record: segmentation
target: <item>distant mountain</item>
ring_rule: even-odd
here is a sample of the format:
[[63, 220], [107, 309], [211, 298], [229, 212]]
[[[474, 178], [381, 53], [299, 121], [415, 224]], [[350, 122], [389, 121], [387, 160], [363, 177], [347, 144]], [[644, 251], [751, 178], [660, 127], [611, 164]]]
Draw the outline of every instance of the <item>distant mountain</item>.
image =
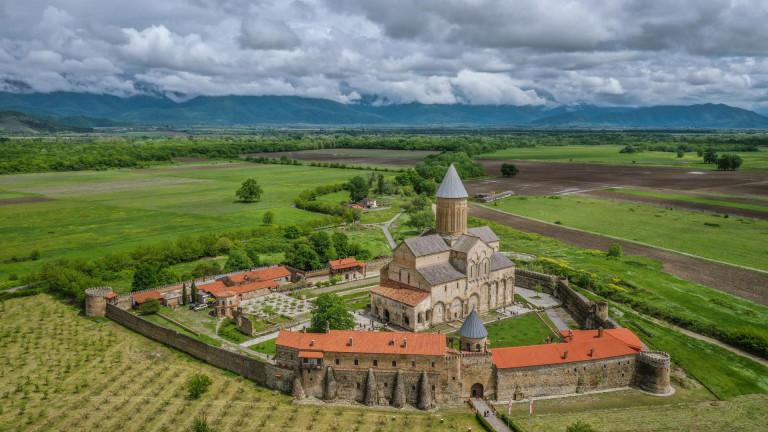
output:
[[370, 103], [344, 104], [328, 100], [289, 96], [203, 96], [180, 102], [158, 95], [135, 96], [126, 98], [108, 95], [60, 92], [46, 94], [0, 92], [0, 110], [20, 111], [40, 117], [53, 118], [62, 123], [88, 127], [124, 125], [217, 126], [245, 125], [250, 126], [310, 125], [327, 126], [438, 126], [598, 128], [768, 128], [768, 118], [751, 111], [720, 104], [709, 104], [684, 106], [622, 107], [600, 107], [588, 105], [564, 106], [553, 108], [529, 106], [396, 104], [392, 105], [375, 105]]
[[64, 132], [90, 132], [92, 129], [69, 124], [64, 124], [59, 121], [35, 117], [16, 111], [0, 111], [0, 134], [34, 134]]

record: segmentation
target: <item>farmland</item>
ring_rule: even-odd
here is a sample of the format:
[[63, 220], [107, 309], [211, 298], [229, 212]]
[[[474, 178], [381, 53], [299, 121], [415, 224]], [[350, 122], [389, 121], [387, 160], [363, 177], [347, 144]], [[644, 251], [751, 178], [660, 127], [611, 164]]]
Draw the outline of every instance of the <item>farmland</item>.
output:
[[[638, 165], [672, 167], [702, 170], [713, 170], [714, 166], [703, 163], [702, 158], [694, 152], [688, 152], [682, 158], [678, 158], [675, 152], [645, 151], [637, 153], [618, 153], [625, 146], [619, 145], [569, 145], [567, 146], [542, 146], [522, 148], [509, 148], [479, 155], [477, 159], [492, 160], [520, 160], [618, 165]], [[742, 170], [768, 170], [768, 150], [753, 152], [736, 152], [744, 159]]]
[[768, 221], [744, 217], [726, 217], [722, 215], [674, 209], [639, 203], [632, 203], [573, 195], [563, 196], [539, 197], [528, 196], [508, 198], [498, 203], [498, 208], [511, 213], [569, 227], [653, 245], [737, 265], [768, 270]]
[[427, 156], [439, 153], [435, 151], [412, 150], [376, 149], [358, 148], [333, 148], [325, 149], [296, 151], [252, 153], [244, 155], [251, 157], [286, 158], [312, 162], [340, 163], [353, 166], [377, 167], [399, 169], [413, 167]]
[[[302, 190], [318, 185], [342, 182], [365, 171], [294, 166], [238, 163], [197, 163], [139, 169], [10, 175], [0, 176], [0, 193], [9, 198], [28, 197], [41, 200], [0, 205], [0, 241], [4, 246], [0, 252], [0, 280], [26, 273], [47, 261], [62, 258], [97, 258], [104, 253], [135, 248], [140, 245], [175, 239], [187, 235], [214, 233], [260, 225], [263, 214], [267, 211], [274, 212], [276, 224], [305, 224], [324, 216], [294, 208], [291, 200]], [[265, 191], [259, 203], [245, 204], [236, 202], [234, 194], [242, 181], [250, 177], [256, 178]], [[26, 257], [36, 250], [40, 252], [40, 260], [12, 260], [12, 257]]]
[[[45, 295], [7, 301], [4, 305], [4, 325], [0, 330], [0, 372], [3, 378], [0, 382], [0, 431], [96, 430], [111, 431], [187, 431], [195, 418], [204, 415], [209, 425], [219, 432], [247, 430], [262, 431], [305, 431], [338, 431], [343, 424], [361, 431], [400, 431], [404, 429], [446, 431], [480, 429], [473, 416], [465, 410], [446, 410], [428, 414], [410, 411], [375, 410], [341, 406], [335, 407], [291, 404], [291, 398], [260, 387], [242, 378], [207, 365], [133, 333], [108, 320], [91, 320], [78, 315], [78, 310]], [[203, 373], [212, 379], [211, 387], [199, 400], [187, 400], [186, 380], [195, 373]]]

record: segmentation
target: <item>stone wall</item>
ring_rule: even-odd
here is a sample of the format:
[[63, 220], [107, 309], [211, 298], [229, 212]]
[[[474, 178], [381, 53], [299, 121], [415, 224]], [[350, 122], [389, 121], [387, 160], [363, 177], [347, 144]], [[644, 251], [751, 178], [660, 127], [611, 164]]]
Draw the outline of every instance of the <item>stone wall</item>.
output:
[[548, 294], [552, 294], [554, 293], [557, 280], [557, 276], [515, 268], [515, 284], [520, 287], [534, 290], [540, 287]]
[[212, 346], [172, 330], [152, 323], [121, 309], [114, 305], [108, 303], [106, 313], [107, 317], [134, 331], [159, 342], [182, 351], [194, 357], [220, 368], [228, 370], [241, 375], [260, 384], [269, 386], [269, 382], [276, 386], [279, 380], [274, 377], [267, 378], [267, 366], [264, 362], [236, 353]]
[[637, 364], [636, 354], [598, 361], [580, 362], [556, 365], [497, 370], [497, 400], [506, 400], [513, 399], [517, 393], [517, 399], [533, 397], [578, 393], [599, 390], [627, 387], [635, 384]]

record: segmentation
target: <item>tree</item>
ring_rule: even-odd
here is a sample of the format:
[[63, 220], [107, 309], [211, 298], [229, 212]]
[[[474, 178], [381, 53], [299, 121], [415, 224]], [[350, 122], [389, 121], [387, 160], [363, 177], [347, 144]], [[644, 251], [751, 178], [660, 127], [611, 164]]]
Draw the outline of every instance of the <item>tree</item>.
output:
[[246, 253], [246, 252], [240, 249], [233, 249], [230, 253], [227, 261], [225, 265], [224, 270], [228, 272], [247, 269], [253, 267], [253, 262]]
[[236, 193], [237, 198], [242, 202], [255, 202], [260, 201], [263, 191], [261, 187], [255, 179], [251, 178], [244, 181], [241, 186]]
[[617, 258], [622, 256], [623, 254], [623, 249], [621, 245], [617, 243], [610, 245], [607, 255], [608, 257]]
[[505, 177], [513, 177], [517, 175], [519, 171], [515, 164], [503, 163], [501, 167], [501, 174]]
[[741, 157], [736, 154], [722, 154], [717, 160], [717, 169], [720, 170], [734, 171], [738, 169], [741, 165], [743, 161]]
[[212, 381], [207, 375], [201, 374], [195, 374], [191, 376], [187, 382], [187, 389], [188, 393], [187, 398], [191, 400], [199, 399], [208, 389], [212, 382]]
[[328, 328], [334, 330], [347, 330], [354, 329], [355, 325], [355, 320], [351, 312], [345, 306], [341, 297], [331, 293], [326, 293], [319, 295], [315, 301], [316, 308], [312, 311], [310, 331], [315, 332], [323, 332]]
[[337, 258], [338, 254], [330, 235], [324, 231], [315, 231], [309, 237], [309, 241], [317, 255], [324, 261], [329, 261]]
[[284, 233], [284, 237], [287, 239], [294, 240], [299, 238], [302, 234], [300, 228], [295, 225], [290, 225], [285, 228]]
[[417, 195], [410, 203], [406, 205], [406, 213], [413, 214], [427, 209], [430, 207], [431, 203], [430, 199], [425, 195]]
[[342, 232], [336, 231], [331, 235], [331, 239], [336, 251], [337, 255], [340, 257], [344, 257], [352, 255], [350, 253], [349, 240], [347, 235]]
[[146, 301], [139, 306], [139, 313], [142, 315], [146, 315], [155, 314], [159, 312], [161, 304], [158, 300], [154, 299]]
[[309, 243], [305, 241], [299, 241], [286, 251], [285, 256], [285, 263], [293, 267], [304, 270], [308, 270], [319, 269], [325, 264]]
[[264, 225], [270, 225], [273, 223], [274, 219], [274, 214], [272, 211], [268, 211], [262, 216], [262, 221]]
[[410, 217], [406, 224], [420, 231], [434, 226], [434, 215], [431, 210], [424, 210], [417, 213], [410, 215]]
[[379, 174], [377, 182], [377, 186], [376, 191], [379, 194], [385, 194], [386, 192], [386, 183], [383, 174]]
[[359, 202], [364, 198], [368, 196], [369, 188], [367, 181], [361, 176], [357, 176], [350, 179], [346, 186], [350, 194], [350, 200], [354, 202]]
[[198, 289], [196, 286], [196, 284], [194, 280], [191, 285], [190, 290], [191, 302], [193, 303], [197, 303], [198, 301]]
[[160, 281], [159, 277], [160, 269], [159, 265], [155, 263], [141, 263], [136, 268], [133, 275], [132, 286], [131, 285], [132, 291], [138, 291], [154, 287], [160, 285]]
[[716, 151], [712, 148], [710, 147], [704, 150], [702, 155], [704, 163], [709, 164], [716, 164], [717, 162], [718, 157]]
[[186, 283], [183, 283], [182, 289], [181, 304], [181, 305], [185, 305], [187, 303], [188, 293]]
[[566, 432], [596, 432], [594, 428], [588, 423], [582, 421], [578, 421], [566, 427]]
[[676, 154], [677, 158], [683, 158], [685, 155], [685, 151], [682, 149], [677, 149]]

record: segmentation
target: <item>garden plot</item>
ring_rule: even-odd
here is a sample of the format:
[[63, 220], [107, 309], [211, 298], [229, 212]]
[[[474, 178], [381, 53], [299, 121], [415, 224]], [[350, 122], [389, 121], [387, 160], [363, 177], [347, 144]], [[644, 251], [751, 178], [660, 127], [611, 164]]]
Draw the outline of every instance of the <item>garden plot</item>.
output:
[[280, 293], [271, 293], [271, 294], [242, 302], [241, 306], [246, 313], [254, 315], [259, 318], [267, 318], [276, 314], [291, 318], [310, 312], [314, 306], [312, 303], [306, 300], [297, 299]]

